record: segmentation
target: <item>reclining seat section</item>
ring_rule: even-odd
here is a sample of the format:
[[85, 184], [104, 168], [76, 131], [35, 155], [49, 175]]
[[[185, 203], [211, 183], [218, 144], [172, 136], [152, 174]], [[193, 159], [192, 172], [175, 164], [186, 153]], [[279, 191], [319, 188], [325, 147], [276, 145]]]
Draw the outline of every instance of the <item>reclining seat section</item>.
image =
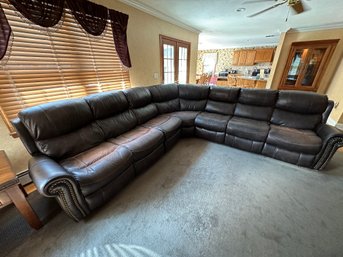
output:
[[234, 112], [234, 116], [228, 123], [226, 132], [225, 143], [230, 146], [256, 153], [261, 153], [270, 128], [269, 123], [274, 107], [277, 95], [277, 91], [273, 90], [253, 89], [241, 89], [237, 104]]
[[285, 91], [280, 91], [271, 120], [271, 128], [262, 154], [301, 166], [311, 166], [320, 150], [322, 145], [322, 140], [315, 132], [315, 130], [322, 121], [323, 116], [322, 115], [328, 105], [328, 97], [312, 93]]
[[151, 87], [149, 89], [153, 101], [160, 115], [142, 124], [143, 127], [156, 128], [162, 131], [164, 135], [164, 142], [166, 151], [168, 150], [176, 143], [180, 136], [181, 132], [181, 120], [178, 118], [170, 116], [170, 112], [175, 112], [179, 110], [178, 86], [174, 84], [169, 85], [159, 85]]
[[163, 138], [163, 132], [155, 128], [150, 128], [139, 126], [158, 115], [158, 111], [155, 105], [151, 103], [151, 96], [149, 91], [145, 88], [138, 88], [134, 89], [125, 90], [124, 93], [128, 101], [133, 114], [137, 121], [137, 127], [119, 135], [116, 137], [106, 139], [113, 144], [120, 145], [128, 149], [132, 154], [136, 174], [140, 173], [153, 163], [164, 153]]
[[189, 136], [194, 135], [195, 123], [195, 119], [198, 114], [202, 111], [204, 111], [206, 105], [209, 92], [209, 87], [205, 86], [185, 85], [181, 84], [180, 86], [179, 84], [180, 111], [171, 113], [171, 115], [180, 118], [182, 121], [182, 135]]
[[230, 88], [212, 87], [206, 104], [205, 111], [200, 113], [195, 120], [196, 129], [195, 134], [200, 137], [216, 142], [220, 143], [224, 143], [225, 133], [228, 121], [230, 120], [233, 114], [239, 94], [240, 90], [239, 88]]

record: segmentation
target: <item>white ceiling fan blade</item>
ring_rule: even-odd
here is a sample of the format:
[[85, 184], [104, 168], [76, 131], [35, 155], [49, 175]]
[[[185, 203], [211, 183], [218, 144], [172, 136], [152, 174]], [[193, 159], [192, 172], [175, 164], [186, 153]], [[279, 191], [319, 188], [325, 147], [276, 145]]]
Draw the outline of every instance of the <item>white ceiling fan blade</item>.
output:
[[260, 11], [247, 16], [248, 17], [250, 18], [258, 15], [265, 12], [275, 8], [288, 2], [287, 0], [282, 1], [284, 2], [278, 3], [272, 6], [267, 8]]
[[241, 3], [243, 4], [258, 3], [267, 2], [276, 2], [279, 0], [253, 0], [249, 1], [245, 1]]

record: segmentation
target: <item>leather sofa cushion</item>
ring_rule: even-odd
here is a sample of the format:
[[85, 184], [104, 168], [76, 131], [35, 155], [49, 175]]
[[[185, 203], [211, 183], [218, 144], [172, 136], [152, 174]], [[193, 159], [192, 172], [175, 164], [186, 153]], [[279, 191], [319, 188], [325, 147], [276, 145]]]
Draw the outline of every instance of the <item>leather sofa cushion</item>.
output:
[[86, 196], [96, 191], [117, 177], [131, 165], [131, 154], [129, 150], [121, 146], [106, 142], [103, 143], [79, 154], [63, 160], [59, 164], [68, 172], [80, 183], [82, 193]]
[[94, 118], [90, 108], [84, 99], [71, 99], [67, 100], [57, 101], [36, 106], [22, 110], [18, 115], [21, 121], [25, 126], [34, 140], [42, 140], [59, 136], [65, 134], [70, 133], [87, 125], [94, 121]]
[[271, 119], [271, 123], [277, 125], [289, 127], [297, 129], [314, 130], [319, 123], [321, 122], [322, 116], [323, 115], [317, 114], [303, 114], [276, 109], [275, 109], [272, 115]]
[[97, 124], [93, 122], [87, 126], [69, 133], [57, 137], [41, 140], [36, 140], [36, 145], [40, 152], [44, 154], [53, 158], [65, 158], [69, 156], [75, 155], [93, 147], [99, 144], [105, 140], [103, 132]]
[[179, 92], [178, 86], [175, 84], [169, 84], [167, 85], [157, 85], [149, 88], [149, 90], [152, 96], [152, 100], [156, 106], [160, 114], [173, 112], [178, 111], [179, 111], [180, 107]]
[[133, 110], [134, 113], [136, 118], [137, 118], [138, 125], [142, 124], [158, 115], [158, 111], [156, 106], [154, 104], [150, 104], [143, 107], [138, 108], [134, 109]]
[[209, 92], [209, 87], [207, 86], [188, 85], [181, 84], [179, 86], [179, 96], [181, 99], [198, 100], [207, 100]]
[[238, 117], [233, 117], [228, 123], [226, 132], [230, 135], [255, 141], [265, 142], [266, 139], [270, 128], [268, 122]]
[[178, 98], [170, 100], [163, 102], [155, 103], [155, 104], [157, 108], [159, 113], [162, 114], [166, 113], [175, 112], [180, 110], [180, 99]]
[[150, 92], [147, 88], [141, 87], [136, 87], [138, 88], [134, 88], [128, 89], [123, 91], [127, 98], [129, 102], [131, 108], [137, 108], [145, 106], [152, 103], [152, 98]]
[[130, 150], [132, 154], [133, 158], [135, 162], [140, 160], [148, 155], [156, 149], [159, 145], [163, 144], [163, 132], [157, 129], [152, 128], [152, 129], [139, 126], [134, 129], [119, 136], [118, 137], [109, 139], [108, 141], [115, 144], [123, 146]]
[[207, 100], [190, 100], [180, 99], [180, 110], [183, 111], [203, 111], [205, 108]]
[[242, 88], [239, 97], [238, 102], [242, 104], [252, 105], [259, 106], [274, 106], [277, 98], [277, 93], [279, 93], [275, 90], [256, 89], [252, 89]]
[[176, 112], [170, 113], [170, 115], [178, 118], [181, 119], [182, 123], [182, 127], [190, 127], [194, 126], [194, 123], [196, 116], [200, 113], [196, 111], [179, 111], [181, 112]]
[[206, 104], [205, 111], [208, 112], [221, 114], [226, 115], [233, 115], [235, 107], [235, 105], [234, 103], [230, 103], [222, 102], [218, 101], [208, 100]]
[[96, 121], [99, 126], [102, 130], [106, 139], [109, 138], [115, 137], [132, 129], [137, 126], [137, 120], [135, 115], [132, 110], [127, 111], [108, 118]]
[[316, 93], [299, 91], [279, 91], [279, 96], [276, 103], [276, 108], [278, 109], [285, 110], [291, 112], [301, 113], [306, 114], [322, 114], [326, 110], [328, 103], [328, 99], [326, 95], [321, 95]]
[[126, 98], [126, 97], [122, 91], [109, 91], [111, 92], [107, 92], [96, 94], [90, 95], [84, 98], [90, 107], [95, 118], [96, 119], [103, 119], [114, 115], [125, 111], [129, 108], [129, 104]]
[[218, 132], [225, 132], [227, 124], [231, 116], [227, 115], [216, 114], [216, 113], [201, 112], [196, 118], [195, 121], [195, 126], [198, 127]]
[[240, 90], [240, 88], [230, 88], [213, 86], [210, 89], [210, 91], [208, 99], [215, 101], [232, 103], [236, 103], [237, 102]]
[[179, 90], [177, 85], [175, 84], [169, 84], [165, 85], [158, 85], [150, 87], [149, 86], [149, 90], [150, 92], [152, 97], [152, 101], [156, 103], [157, 102], [163, 102], [178, 98], [179, 96]]
[[181, 123], [182, 123], [181, 119], [167, 115], [160, 115], [141, 125], [144, 127], [151, 128], [155, 128], [163, 132], [165, 136], [166, 139], [168, 139], [181, 129]]
[[235, 110], [234, 115], [235, 116], [243, 117], [253, 119], [265, 121], [269, 121], [271, 116], [272, 116], [273, 111], [273, 107], [263, 106], [257, 106], [244, 104], [238, 103], [236, 106]]
[[300, 153], [311, 154], [316, 154], [321, 150], [322, 141], [313, 131], [307, 130], [302, 130], [291, 128], [279, 126], [272, 125], [266, 141], [269, 144], [286, 150]]
[[179, 85], [180, 108], [181, 111], [203, 111], [205, 108], [209, 92], [209, 87], [207, 86], [185, 85]]

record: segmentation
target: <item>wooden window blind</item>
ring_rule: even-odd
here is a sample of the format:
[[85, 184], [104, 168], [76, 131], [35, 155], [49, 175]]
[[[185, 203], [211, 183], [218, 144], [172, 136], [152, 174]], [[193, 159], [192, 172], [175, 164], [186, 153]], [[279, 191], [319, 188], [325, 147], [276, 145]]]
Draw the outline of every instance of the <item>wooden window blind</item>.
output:
[[95, 37], [85, 32], [75, 19], [70, 10], [65, 8], [64, 15], [59, 24], [52, 28], [43, 28], [27, 20], [7, 2], [3, 0], [1, 3], [12, 29], [13, 33], [6, 55], [1, 62], [0, 77], [0, 100], [1, 114], [11, 134], [15, 136], [15, 131], [9, 121], [14, 118], [21, 109], [47, 102], [68, 98], [74, 98], [104, 91], [122, 89], [130, 87], [129, 71], [122, 64], [115, 50], [110, 23], [108, 23], [105, 31], [101, 36]]

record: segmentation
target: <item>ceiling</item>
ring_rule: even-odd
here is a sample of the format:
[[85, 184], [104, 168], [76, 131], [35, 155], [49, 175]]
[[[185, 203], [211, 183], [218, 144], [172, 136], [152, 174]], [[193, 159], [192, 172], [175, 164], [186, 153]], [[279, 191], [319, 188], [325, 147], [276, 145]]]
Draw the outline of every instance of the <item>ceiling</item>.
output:
[[[242, 4], [247, 0], [137, 0], [119, 0], [177, 25], [200, 32], [199, 41], [199, 50], [226, 48], [255, 46], [262, 45], [273, 45], [277, 44], [281, 33], [286, 31], [291, 28], [302, 30], [312, 30], [322, 28], [332, 28], [343, 27], [343, 0], [302, 0], [304, 7], [306, 11], [300, 14], [294, 15], [293, 11], [285, 4], [254, 17], [250, 18], [246, 17], [283, 0], [268, 0], [258, 3], [250, 3]], [[246, 10], [242, 12], [235, 11], [243, 6]], [[285, 21], [288, 15], [288, 22]]]

